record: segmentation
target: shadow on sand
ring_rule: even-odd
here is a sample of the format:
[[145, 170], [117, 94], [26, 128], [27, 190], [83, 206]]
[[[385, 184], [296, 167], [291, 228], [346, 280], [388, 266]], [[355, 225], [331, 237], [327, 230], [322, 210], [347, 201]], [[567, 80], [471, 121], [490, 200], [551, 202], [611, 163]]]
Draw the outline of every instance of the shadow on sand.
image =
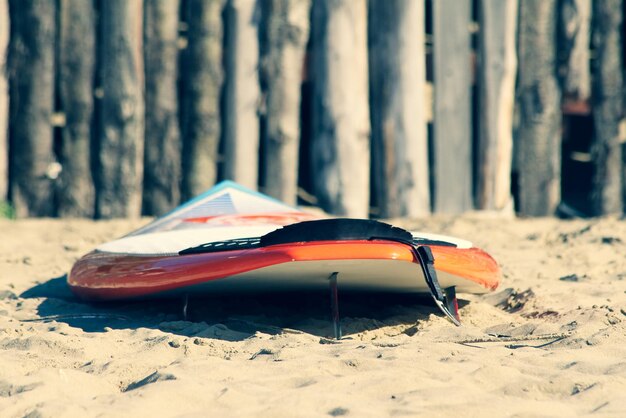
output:
[[[84, 302], [73, 295], [66, 283], [66, 276], [61, 276], [35, 286], [22, 293], [20, 298], [42, 298], [36, 310], [39, 317], [31, 320], [38, 322], [58, 321], [79, 328], [86, 332], [104, 332], [108, 329], [127, 329], [148, 328], [157, 329], [189, 337], [203, 337], [234, 341], [246, 339], [256, 333], [277, 334], [284, 332], [301, 332], [329, 339], [333, 334], [329, 292], [270, 293], [257, 293], [244, 295], [196, 296], [187, 298], [186, 316], [184, 298], [154, 299], [99, 303]], [[400, 326], [408, 334], [415, 333], [417, 324], [432, 314], [441, 315], [429, 296], [411, 294], [342, 292], [339, 288], [339, 309], [344, 336], [348, 338], [354, 334], [387, 326]], [[469, 303], [459, 299], [460, 308]]]

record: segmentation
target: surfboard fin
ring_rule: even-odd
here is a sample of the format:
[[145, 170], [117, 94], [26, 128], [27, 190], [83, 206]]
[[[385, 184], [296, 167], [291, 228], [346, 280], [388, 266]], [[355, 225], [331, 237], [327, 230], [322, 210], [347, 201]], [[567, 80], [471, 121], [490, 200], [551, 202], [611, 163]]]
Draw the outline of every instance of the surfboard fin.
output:
[[186, 293], [183, 298], [183, 309], [182, 307], [183, 320], [186, 321], [188, 320], [188, 312], [189, 298], [189, 294]]
[[338, 295], [337, 280], [338, 272], [334, 272], [328, 277], [330, 288], [331, 314], [332, 321], [333, 325], [333, 330], [335, 339], [341, 340], [342, 336], [342, 332], [341, 327], [338, 306]]

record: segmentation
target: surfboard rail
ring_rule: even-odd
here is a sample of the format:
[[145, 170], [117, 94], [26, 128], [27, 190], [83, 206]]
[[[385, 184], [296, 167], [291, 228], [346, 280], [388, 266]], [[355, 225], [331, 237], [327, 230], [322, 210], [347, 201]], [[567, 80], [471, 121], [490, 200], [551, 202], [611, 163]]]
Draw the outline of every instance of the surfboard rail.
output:
[[[251, 271], [284, 263], [315, 261], [321, 262], [335, 260], [391, 260], [415, 263], [415, 257], [406, 245], [394, 242], [364, 241], [322, 241], [293, 244], [282, 244], [254, 249], [229, 251], [227, 257], [222, 253], [213, 253], [165, 256], [132, 256], [94, 251], [86, 255], [74, 265], [68, 277], [68, 282], [73, 291], [82, 298], [94, 300], [125, 299], [160, 294], [179, 288], [191, 286], [210, 281], [232, 277]], [[474, 292], [495, 290], [500, 283], [500, 270], [494, 259], [485, 252], [477, 248], [455, 251], [453, 247], [443, 246], [431, 246], [437, 272], [451, 275], [467, 280]], [[419, 280], [416, 274], [415, 281]]]

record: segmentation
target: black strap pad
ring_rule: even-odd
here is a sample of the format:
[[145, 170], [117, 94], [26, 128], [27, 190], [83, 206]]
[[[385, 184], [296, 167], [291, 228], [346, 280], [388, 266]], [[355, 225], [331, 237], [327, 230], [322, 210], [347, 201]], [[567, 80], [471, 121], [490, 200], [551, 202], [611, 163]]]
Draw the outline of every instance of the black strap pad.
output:
[[388, 239], [394, 241], [404, 241], [411, 242], [413, 238], [412, 234], [405, 230], [379, 221], [358, 219], [339, 218], [337, 219], [330, 219], [307, 221], [289, 225], [267, 234], [261, 237], [260, 245], [265, 246], [297, 242], [349, 240]]

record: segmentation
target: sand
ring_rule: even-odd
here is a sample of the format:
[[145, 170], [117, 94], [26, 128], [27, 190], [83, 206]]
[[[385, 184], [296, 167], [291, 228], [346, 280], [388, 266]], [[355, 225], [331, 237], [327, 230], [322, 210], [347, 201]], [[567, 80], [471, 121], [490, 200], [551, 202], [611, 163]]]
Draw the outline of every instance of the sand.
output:
[[71, 297], [63, 277], [75, 260], [101, 242], [120, 237], [148, 220], [95, 222], [83, 220], [0, 220], [0, 417], [149, 416], [316, 416], [393, 416], [568, 417], [586, 415], [616, 417], [626, 415], [626, 222], [615, 219], [561, 221], [553, 219], [498, 219], [472, 214], [457, 218], [436, 218], [418, 221], [400, 221], [401, 225], [468, 238], [491, 253], [503, 267], [504, 281], [498, 292], [484, 296], [461, 295], [462, 327], [457, 328], [439, 314], [427, 299], [344, 295], [340, 302], [345, 339], [333, 342], [326, 295], [210, 299], [190, 301], [188, 320], [183, 319], [181, 301], [154, 301], [90, 306]]

